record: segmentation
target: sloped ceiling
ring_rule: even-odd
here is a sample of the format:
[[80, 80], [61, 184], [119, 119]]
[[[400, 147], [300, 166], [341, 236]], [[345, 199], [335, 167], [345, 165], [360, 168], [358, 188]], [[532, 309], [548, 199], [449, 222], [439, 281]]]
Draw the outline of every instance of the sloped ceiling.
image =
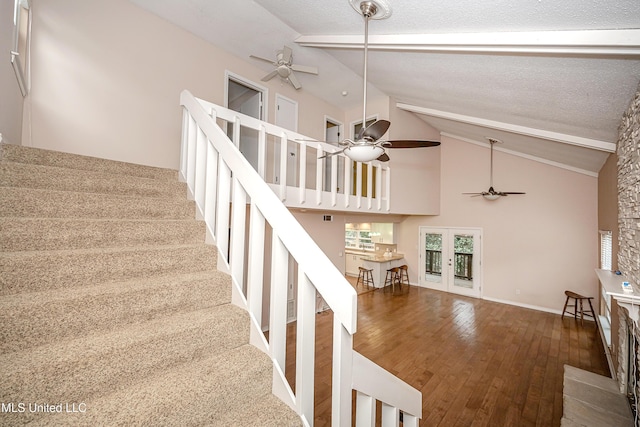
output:
[[[637, 0], [527, 0], [518, 2], [463, 0], [376, 0], [392, 12], [389, 18], [369, 22], [370, 46], [368, 80], [373, 87], [397, 101], [400, 108], [411, 111], [443, 133], [477, 143], [486, 143], [485, 137], [501, 139], [500, 149], [595, 175], [615, 147], [619, 123], [640, 82], [640, 11]], [[320, 75], [297, 74], [304, 90], [343, 108], [353, 108], [362, 102], [363, 46], [364, 20], [355, 10], [361, 0], [286, 1], [278, 0], [131, 0], [136, 4], [249, 61], [250, 54], [270, 58], [285, 44], [293, 48], [295, 63], [318, 66]], [[271, 72], [269, 64], [254, 61], [256, 66]]]

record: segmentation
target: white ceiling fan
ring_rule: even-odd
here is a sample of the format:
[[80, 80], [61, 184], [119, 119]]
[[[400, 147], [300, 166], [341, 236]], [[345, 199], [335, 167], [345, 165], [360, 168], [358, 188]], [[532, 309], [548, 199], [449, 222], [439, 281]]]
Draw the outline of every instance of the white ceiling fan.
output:
[[497, 139], [486, 137], [490, 144], [490, 186], [488, 190], [483, 192], [475, 193], [462, 193], [473, 197], [482, 196], [486, 199], [492, 201], [496, 200], [501, 197], [512, 195], [527, 194], [523, 192], [506, 192], [496, 191], [493, 186], [493, 149], [494, 145], [498, 143], [502, 143], [502, 141]]
[[378, 120], [365, 128], [366, 118], [367, 88], [368, 42], [368, 23], [370, 19], [385, 19], [391, 15], [391, 9], [385, 0], [349, 0], [354, 9], [362, 15], [365, 21], [364, 44], [363, 101], [363, 127], [354, 140], [346, 139], [337, 144], [345, 148], [335, 152], [327, 153], [319, 158], [324, 158], [343, 153], [354, 161], [365, 162], [376, 160], [383, 162], [391, 160], [386, 152], [387, 148], [408, 148], [431, 147], [440, 145], [439, 141], [409, 140], [379, 140], [387, 131], [391, 124], [388, 120]]
[[263, 81], [267, 81], [277, 76], [278, 76], [287, 81], [297, 90], [302, 87], [293, 71], [317, 75], [319, 70], [316, 67], [293, 64], [293, 60], [292, 49], [285, 45], [282, 50], [278, 50], [275, 61], [253, 55], [249, 57], [269, 63], [276, 67], [276, 69], [272, 71], [261, 79]]

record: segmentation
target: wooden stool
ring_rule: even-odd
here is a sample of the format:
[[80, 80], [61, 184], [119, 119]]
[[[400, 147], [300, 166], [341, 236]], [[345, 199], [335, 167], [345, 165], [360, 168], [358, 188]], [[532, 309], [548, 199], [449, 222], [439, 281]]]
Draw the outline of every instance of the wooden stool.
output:
[[385, 278], [385, 282], [383, 286], [383, 292], [386, 292], [386, 287], [390, 284], [392, 293], [393, 293], [395, 288], [395, 284], [401, 285], [400, 280], [400, 270], [397, 266], [387, 270], [386, 276]]
[[[568, 306], [574, 308], [574, 317], [577, 321], [578, 303], [579, 305], [579, 309], [582, 326], [584, 316], [592, 317], [597, 327], [598, 322], [596, 321], [595, 314], [591, 301], [594, 297], [589, 297], [583, 296], [574, 292], [566, 290], [565, 292], [566, 298], [561, 318], [563, 318]], [[585, 311], [583, 307], [583, 300], [587, 300], [589, 306], [589, 310]], [[568, 304], [570, 299], [574, 299], [574, 304]]]
[[367, 269], [363, 267], [359, 267], [359, 274], [356, 285], [360, 284], [364, 285], [368, 290], [370, 286], [375, 288], [375, 285], [372, 273], [372, 269]]
[[401, 265], [399, 268], [399, 283], [402, 285], [407, 285], [407, 289], [410, 290], [410, 285], [408, 273], [408, 266], [406, 265]]

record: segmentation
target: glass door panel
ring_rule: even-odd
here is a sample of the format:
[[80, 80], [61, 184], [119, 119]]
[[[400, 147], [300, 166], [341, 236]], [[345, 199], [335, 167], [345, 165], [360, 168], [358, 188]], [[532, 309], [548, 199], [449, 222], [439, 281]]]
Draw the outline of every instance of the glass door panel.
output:
[[422, 271], [419, 278], [421, 285], [429, 288], [476, 297], [480, 297], [480, 241], [481, 231], [477, 229], [439, 229], [428, 227], [420, 227], [421, 257]]

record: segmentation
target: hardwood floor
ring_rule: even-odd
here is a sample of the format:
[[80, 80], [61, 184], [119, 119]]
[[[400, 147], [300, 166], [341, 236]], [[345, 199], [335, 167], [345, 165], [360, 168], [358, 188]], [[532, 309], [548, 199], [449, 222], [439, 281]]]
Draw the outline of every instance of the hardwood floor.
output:
[[[584, 326], [565, 316], [564, 320], [558, 315], [415, 287], [399, 296], [378, 290], [359, 294], [358, 331], [353, 338], [355, 349], [422, 392], [423, 396], [423, 415], [420, 426], [559, 426], [562, 415], [563, 364], [567, 364], [603, 375], [609, 375], [607, 362], [598, 332], [593, 322], [585, 322]], [[331, 382], [332, 312], [324, 312], [317, 315], [316, 350], [316, 383], [315, 426], [329, 426], [331, 418], [330, 386]], [[287, 375], [293, 376], [295, 360], [295, 322], [289, 326], [287, 361]]]

